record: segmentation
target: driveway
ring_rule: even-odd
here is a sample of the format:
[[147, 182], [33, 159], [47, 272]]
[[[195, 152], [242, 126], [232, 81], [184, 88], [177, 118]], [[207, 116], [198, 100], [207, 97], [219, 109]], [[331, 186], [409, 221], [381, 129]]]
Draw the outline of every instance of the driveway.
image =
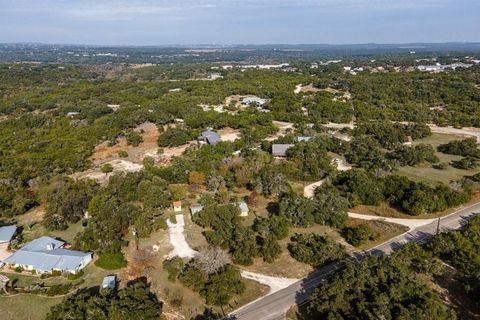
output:
[[387, 222], [402, 225], [407, 227], [411, 230], [420, 227], [430, 224], [438, 220], [439, 219], [411, 219], [393, 218], [377, 216], [360, 214], [351, 212], [348, 212], [348, 216], [352, 218], [360, 219], [365, 220], [375, 220]]
[[12, 253], [7, 250], [8, 248], [9, 243], [0, 243], [0, 261], [2, 261], [10, 256]]
[[167, 220], [168, 230], [170, 242], [174, 249], [168, 254], [168, 258], [172, 258], [176, 256], [183, 258], [192, 258], [198, 253], [190, 247], [186, 241], [184, 233], [184, 229], [185, 223], [183, 214], [177, 214], [176, 217], [176, 223], [173, 223]]

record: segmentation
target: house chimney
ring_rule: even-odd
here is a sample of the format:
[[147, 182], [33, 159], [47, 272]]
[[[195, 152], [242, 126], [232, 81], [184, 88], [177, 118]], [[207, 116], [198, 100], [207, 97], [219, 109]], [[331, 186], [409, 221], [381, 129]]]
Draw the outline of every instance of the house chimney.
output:
[[52, 243], [48, 243], [46, 247], [47, 250], [50, 251], [54, 249], [54, 244]]

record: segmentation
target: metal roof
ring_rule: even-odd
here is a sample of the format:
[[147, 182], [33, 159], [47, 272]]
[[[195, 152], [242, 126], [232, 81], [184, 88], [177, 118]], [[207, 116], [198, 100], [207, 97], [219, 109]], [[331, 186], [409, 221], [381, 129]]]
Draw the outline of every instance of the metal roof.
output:
[[298, 142], [303, 142], [303, 141], [307, 142], [312, 139], [312, 137], [306, 136], [299, 136], [294, 139]]
[[211, 130], [207, 130], [201, 134], [201, 138], [207, 142], [212, 145], [214, 145], [221, 141], [221, 139], [220, 135], [216, 132]]
[[76, 270], [81, 265], [84, 258], [91, 255], [92, 253], [70, 250], [63, 249], [65, 242], [61, 241], [46, 236], [34, 240], [26, 245], [4, 260], [5, 263], [32, 266], [35, 270], [44, 271], [51, 271], [52, 269], [65, 270]]
[[244, 201], [240, 201], [242, 202], [238, 202], [238, 206], [240, 209], [242, 213], [248, 213], [249, 210], [248, 207], [247, 203]]
[[192, 215], [197, 213], [201, 211], [203, 208], [203, 206], [201, 205], [194, 205], [196, 206], [191, 206], [190, 209], [190, 211]]
[[287, 150], [294, 146], [294, 144], [273, 144], [272, 147], [272, 154], [276, 156], [281, 156], [283, 157], [287, 155]]
[[17, 227], [13, 225], [9, 226], [0, 227], [0, 243], [5, 242], [10, 242], [10, 241], [13, 237], [16, 231]]
[[102, 284], [102, 288], [107, 288], [114, 289], [116, 284], [116, 277], [115, 275], [111, 275], [103, 278]]

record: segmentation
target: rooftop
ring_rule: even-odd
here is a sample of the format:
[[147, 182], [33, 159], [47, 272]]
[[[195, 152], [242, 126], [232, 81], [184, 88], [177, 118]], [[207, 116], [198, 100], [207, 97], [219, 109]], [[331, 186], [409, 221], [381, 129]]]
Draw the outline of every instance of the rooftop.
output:
[[71, 250], [67, 250], [62, 248], [66, 243], [50, 237], [45, 236], [34, 240], [29, 243], [4, 260], [5, 263], [32, 266], [35, 270], [46, 271], [51, 271], [52, 269], [65, 270], [75, 270], [81, 263], [84, 257], [91, 255], [91, 253]]
[[283, 157], [287, 155], [287, 150], [294, 146], [294, 144], [273, 144], [272, 147], [272, 154], [275, 156], [281, 156]]
[[16, 231], [16, 226], [12, 225], [13, 226], [8, 226], [0, 227], [0, 243], [5, 242], [9, 242], [13, 237]]

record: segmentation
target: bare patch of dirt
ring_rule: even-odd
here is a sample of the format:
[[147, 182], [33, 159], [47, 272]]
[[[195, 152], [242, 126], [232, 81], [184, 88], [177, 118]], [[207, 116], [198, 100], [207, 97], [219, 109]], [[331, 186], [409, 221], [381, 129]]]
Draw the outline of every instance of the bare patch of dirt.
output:
[[225, 128], [217, 131], [223, 141], [234, 141], [240, 138], [240, 131], [235, 129], [229, 128]]
[[126, 137], [119, 138], [117, 143], [113, 146], [109, 147], [108, 142], [104, 142], [96, 147], [90, 159], [95, 165], [100, 164], [112, 159], [119, 159], [118, 153], [121, 151], [125, 151], [129, 154], [126, 160], [136, 163], [141, 163], [147, 154], [156, 156], [158, 148], [157, 141], [160, 134], [156, 125], [152, 123], [147, 122], [135, 128], [135, 132], [143, 132], [143, 142], [137, 147], [127, 145]]

